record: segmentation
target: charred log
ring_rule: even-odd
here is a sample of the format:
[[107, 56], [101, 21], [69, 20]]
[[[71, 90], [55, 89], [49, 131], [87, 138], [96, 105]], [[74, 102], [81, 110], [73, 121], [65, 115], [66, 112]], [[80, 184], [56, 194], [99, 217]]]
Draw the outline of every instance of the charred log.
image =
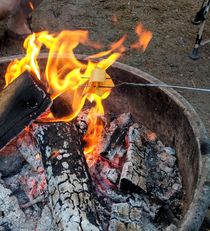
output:
[[25, 71], [2, 91], [0, 93], [0, 150], [4, 148], [8, 143], [25, 129], [25, 127], [29, 125], [50, 107], [52, 101], [40, 85], [37, 84], [38, 81], [35, 82], [27, 71]]
[[59, 118], [60, 118], [70, 115], [72, 112], [72, 108], [70, 104], [63, 98], [59, 96], [57, 98], [53, 100], [53, 103], [50, 109], [54, 117], [58, 119]]
[[147, 193], [146, 182], [146, 175], [147, 171], [146, 168], [145, 155], [143, 151], [141, 149], [142, 144], [141, 141], [141, 135], [138, 130], [134, 127], [136, 126], [135, 124], [129, 128], [129, 133], [128, 137], [129, 147], [126, 155], [126, 159], [122, 170], [120, 182], [120, 188], [123, 189], [128, 189], [128, 188], [132, 191], [137, 191], [142, 190]]
[[92, 191], [92, 183], [87, 164], [82, 150], [82, 146], [80, 141], [78, 132], [73, 123], [62, 123], [52, 124], [54, 123], [47, 125], [34, 125], [34, 135], [39, 144], [45, 170], [46, 179], [48, 184], [48, 189], [50, 196], [50, 198], [56, 230], [87, 230], [96, 231], [101, 230], [96, 211], [94, 201], [94, 197]]
[[123, 141], [124, 140], [128, 130], [129, 125], [133, 124], [133, 122], [132, 117], [130, 113], [125, 113], [115, 120], [112, 121], [106, 135], [105, 139], [102, 139], [101, 142], [101, 148], [99, 152], [100, 155], [109, 160], [112, 161], [116, 153], [116, 147], [120, 145]]

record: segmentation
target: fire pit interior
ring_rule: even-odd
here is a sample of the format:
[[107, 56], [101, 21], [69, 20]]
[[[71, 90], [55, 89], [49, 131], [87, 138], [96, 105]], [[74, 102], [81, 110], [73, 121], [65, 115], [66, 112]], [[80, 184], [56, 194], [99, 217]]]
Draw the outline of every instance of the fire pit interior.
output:
[[[98, 149], [98, 159], [88, 167], [84, 158], [80, 156], [82, 145], [80, 137], [85, 134], [87, 127], [85, 119], [88, 111], [93, 106], [88, 102], [77, 118], [69, 124], [61, 123], [44, 124], [35, 122], [18, 137], [16, 142], [11, 144], [17, 145], [20, 153], [24, 155], [25, 161], [17, 172], [2, 177], [5, 192], [10, 199], [15, 194], [19, 202], [13, 198], [14, 204], [20, 205], [22, 209], [16, 211], [17, 216], [13, 218], [14, 221], [19, 220], [21, 215], [29, 219], [29, 213], [34, 213], [37, 217], [30, 220], [32, 228], [36, 226], [36, 230], [54, 230], [55, 226], [51, 224], [53, 218], [59, 230], [68, 230], [70, 224], [77, 230], [82, 227], [89, 227], [93, 230], [198, 230], [205, 215], [205, 211], [209, 202], [209, 185], [210, 149], [208, 137], [202, 123], [188, 102], [173, 90], [164, 88], [129, 85], [122, 85], [112, 89], [111, 93], [108, 98], [103, 101], [105, 116], [101, 118], [106, 128]], [[116, 62], [106, 70], [116, 84], [116, 78], [122, 82], [137, 83], [149, 83], [162, 84], [160, 81], [149, 75], [133, 68]], [[38, 173], [38, 176], [25, 177], [25, 185], [30, 185], [31, 201], [24, 197], [24, 192], [19, 199], [13, 182], [23, 181], [26, 170]], [[59, 229], [61, 221], [56, 214], [60, 211], [64, 216], [77, 220], [78, 226], [73, 222], [68, 223], [63, 217], [62, 225], [66, 225], [67, 229]], [[6, 230], [13, 226], [7, 220], [5, 213], [2, 209], [0, 224]], [[4, 76], [7, 67], [12, 58], [1, 60], [0, 76]], [[47, 54], [40, 54], [38, 60], [41, 70], [45, 68], [47, 58]], [[77, 192], [79, 196], [75, 200], [73, 204], [63, 205], [62, 200], [72, 200], [70, 192]], [[76, 147], [78, 155], [75, 159], [70, 160], [72, 149], [68, 150], [71, 145]], [[40, 155], [51, 153], [44, 161], [45, 174], [44, 175]], [[62, 174], [58, 189], [50, 174], [55, 178]], [[49, 204], [46, 182], [48, 186], [49, 194], [53, 194]], [[54, 137], [57, 131], [57, 137], [62, 137], [62, 144]], [[78, 59], [85, 63], [85, 57], [78, 55]], [[71, 179], [69, 185], [64, 185], [67, 179]], [[72, 205], [71, 214], [65, 215]], [[90, 223], [84, 224], [83, 216]], [[65, 187], [69, 188], [68, 192], [62, 191]], [[81, 205], [80, 210], [76, 207], [77, 203]], [[32, 170], [27, 169], [31, 162]], [[50, 215], [53, 208], [54, 218]], [[59, 163], [65, 170], [60, 170]], [[79, 129], [80, 136], [75, 135]], [[57, 189], [61, 199], [58, 199]], [[76, 169], [75, 173], [70, 169]], [[84, 203], [88, 206], [83, 208]], [[16, 176], [14, 180], [11, 175]], [[81, 221], [78, 216], [82, 217]]]

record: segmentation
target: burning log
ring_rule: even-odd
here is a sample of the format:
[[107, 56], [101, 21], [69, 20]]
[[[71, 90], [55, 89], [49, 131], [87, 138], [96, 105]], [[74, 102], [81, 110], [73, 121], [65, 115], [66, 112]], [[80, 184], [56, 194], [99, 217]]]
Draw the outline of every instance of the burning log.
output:
[[73, 123], [50, 123], [52, 124], [38, 125], [34, 125], [33, 129], [35, 138], [39, 144], [45, 170], [45, 175], [48, 185], [48, 189], [50, 196], [50, 200], [52, 208], [56, 230], [88, 230], [97, 231], [101, 229], [96, 212], [92, 190], [92, 184], [90, 174], [82, 149], [82, 145], [80, 141], [78, 132]]
[[29, 73], [25, 71], [2, 91], [0, 93], [0, 139], [0, 150], [4, 148], [8, 143], [25, 129], [25, 127], [29, 125], [43, 113], [49, 108], [52, 103], [51, 99], [49, 97], [46, 93], [42, 86], [37, 81], [33, 80]]

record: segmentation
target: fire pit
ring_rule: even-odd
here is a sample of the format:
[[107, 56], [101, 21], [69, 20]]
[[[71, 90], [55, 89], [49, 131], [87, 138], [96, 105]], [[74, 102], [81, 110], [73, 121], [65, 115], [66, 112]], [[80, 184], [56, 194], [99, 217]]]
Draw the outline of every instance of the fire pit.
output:
[[[183, 208], [184, 217], [179, 224], [179, 230], [199, 230], [201, 224], [205, 214], [210, 198], [210, 143], [203, 125], [199, 118], [190, 104], [182, 97], [173, 90], [160, 87], [143, 87], [131, 85], [122, 85], [113, 89], [110, 95], [103, 103], [105, 110], [112, 112], [118, 116], [123, 113], [131, 113], [136, 123], [142, 124], [156, 133], [159, 138], [166, 144], [176, 150], [181, 178], [185, 191], [186, 195]], [[108, 68], [107, 72], [112, 78], [115, 83], [115, 78], [119, 79], [123, 82], [138, 83], [146, 83], [163, 84], [159, 80], [141, 71], [117, 62]], [[0, 58], [0, 74], [3, 80], [7, 65], [16, 58], [21, 59], [21, 56], [14, 56], [16, 57]], [[47, 54], [40, 54], [38, 60], [40, 68], [44, 68], [47, 60]], [[85, 57], [78, 54], [77, 58], [82, 61]]]

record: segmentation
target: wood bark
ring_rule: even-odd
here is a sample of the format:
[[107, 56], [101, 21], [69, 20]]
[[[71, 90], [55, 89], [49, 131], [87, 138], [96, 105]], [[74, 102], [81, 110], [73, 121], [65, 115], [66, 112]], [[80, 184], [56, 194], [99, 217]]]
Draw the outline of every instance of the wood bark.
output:
[[3, 90], [0, 93], [0, 150], [4, 148], [8, 143], [25, 129], [25, 127], [29, 125], [43, 113], [51, 106], [52, 102], [46, 92], [40, 86], [40, 82], [39, 84], [32, 79], [29, 73], [26, 71], [16, 79]]
[[92, 185], [91, 178], [82, 148], [78, 132], [73, 123], [52, 123], [50, 124], [41, 125], [39, 124], [33, 125], [34, 136], [38, 143], [43, 161], [50, 199], [54, 220], [56, 230], [62, 231], [67, 230], [95, 231], [102, 230], [100, 226], [94, 202], [94, 197], [92, 191]]

